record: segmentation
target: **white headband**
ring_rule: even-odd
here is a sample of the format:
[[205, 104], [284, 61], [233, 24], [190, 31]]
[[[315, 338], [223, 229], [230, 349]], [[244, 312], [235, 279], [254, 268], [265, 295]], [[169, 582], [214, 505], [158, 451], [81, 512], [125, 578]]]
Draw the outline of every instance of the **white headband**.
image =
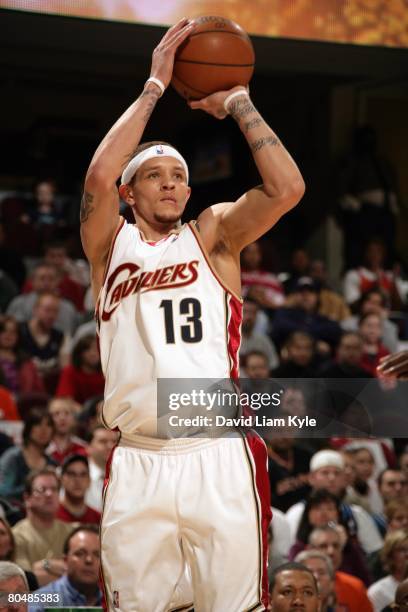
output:
[[129, 163], [123, 172], [121, 179], [121, 184], [128, 184], [136, 173], [136, 172], [141, 165], [148, 160], [157, 157], [169, 156], [177, 159], [182, 165], [186, 174], [187, 184], [189, 180], [189, 174], [187, 164], [185, 160], [179, 152], [171, 146], [159, 144], [160, 145], [154, 145], [137, 154]]

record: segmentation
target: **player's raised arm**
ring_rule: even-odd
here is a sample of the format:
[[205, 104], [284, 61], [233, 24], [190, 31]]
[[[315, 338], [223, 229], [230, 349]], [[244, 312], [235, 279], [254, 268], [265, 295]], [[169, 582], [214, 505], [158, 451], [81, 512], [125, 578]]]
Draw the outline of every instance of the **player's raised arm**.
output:
[[82, 243], [87, 257], [93, 266], [103, 265], [119, 220], [119, 199], [116, 182], [129, 162], [141, 139], [147, 123], [159, 98], [171, 80], [174, 61], [174, 55], [177, 48], [191, 32], [194, 27], [187, 19], [183, 19], [168, 30], [153, 53], [150, 79], [146, 83], [142, 93], [117, 121], [101, 142], [94, 155], [86, 175], [80, 213]]
[[247, 91], [241, 87], [236, 87], [228, 92], [218, 92], [200, 101], [190, 103], [191, 108], [204, 110], [218, 119], [224, 119], [229, 113], [237, 123], [247, 141], [263, 181], [262, 185], [247, 192], [232, 205], [223, 207], [219, 222], [219, 231], [228, 241], [232, 249], [237, 252], [269, 230], [279, 219], [284, 214], [298, 203], [304, 194], [305, 186], [300, 172], [296, 164], [276, 135], [262, 117], [253, 104]]

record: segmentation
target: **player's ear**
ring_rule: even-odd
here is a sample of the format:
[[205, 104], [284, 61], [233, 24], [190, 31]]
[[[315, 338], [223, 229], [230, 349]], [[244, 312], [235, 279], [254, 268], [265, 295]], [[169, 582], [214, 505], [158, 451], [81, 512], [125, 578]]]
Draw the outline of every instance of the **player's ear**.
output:
[[187, 203], [191, 195], [191, 187], [187, 187], [187, 193], [185, 203]]
[[135, 203], [134, 197], [129, 185], [127, 184], [123, 184], [119, 186], [119, 194], [122, 200], [124, 201], [132, 207]]

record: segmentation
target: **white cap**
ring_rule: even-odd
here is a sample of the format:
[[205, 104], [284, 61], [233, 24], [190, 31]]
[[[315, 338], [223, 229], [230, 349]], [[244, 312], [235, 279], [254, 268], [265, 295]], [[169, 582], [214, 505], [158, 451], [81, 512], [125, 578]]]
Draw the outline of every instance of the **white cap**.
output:
[[311, 459], [310, 464], [310, 471], [313, 472], [323, 467], [330, 467], [328, 466], [336, 467], [340, 469], [344, 469], [344, 461], [342, 456], [339, 452], [332, 450], [321, 450], [314, 454]]

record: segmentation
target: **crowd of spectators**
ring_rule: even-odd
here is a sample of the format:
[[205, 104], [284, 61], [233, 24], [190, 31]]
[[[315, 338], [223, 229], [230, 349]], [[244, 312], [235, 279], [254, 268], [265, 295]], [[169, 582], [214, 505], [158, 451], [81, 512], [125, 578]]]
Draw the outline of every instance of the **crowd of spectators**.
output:
[[[27, 200], [12, 197], [3, 202], [0, 230], [0, 582], [20, 585], [18, 590], [57, 595], [65, 605], [100, 605], [98, 528], [102, 506], [102, 491], [106, 465], [118, 434], [104, 428], [100, 419], [104, 383], [98, 351], [88, 264], [74, 249], [76, 227], [59, 199], [53, 181], [41, 181]], [[348, 407], [347, 427], [320, 437], [297, 437], [286, 431], [265, 436], [268, 450], [271, 495], [274, 517], [270, 531], [270, 556], [271, 599], [279, 610], [279, 590], [283, 577], [301, 572], [312, 591], [318, 583], [323, 610], [387, 610], [408, 571], [408, 448], [396, 437], [372, 438], [354, 404]], [[312, 260], [304, 248], [295, 249], [286, 270], [274, 270], [262, 263], [268, 242], [247, 245], [242, 254], [243, 323], [240, 356], [240, 375], [258, 386], [279, 379], [324, 381], [333, 379], [378, 380], [377, 367], [383, 357], [395, 351], [407, 341], [407, 284], [398, 271], [386, 266], [386, 245], [375, 237], [368, 242], [360, 263], [345, 273], [341, 292], [329, 278], [323, 260]], [[287, 415], [304, 416], [314, 407], [300, 385], [287, 386], [279, 409]], [[344, 403], [334, 409], [346, 424]], [[32, 612], [44, 610], [37, 604]]]

